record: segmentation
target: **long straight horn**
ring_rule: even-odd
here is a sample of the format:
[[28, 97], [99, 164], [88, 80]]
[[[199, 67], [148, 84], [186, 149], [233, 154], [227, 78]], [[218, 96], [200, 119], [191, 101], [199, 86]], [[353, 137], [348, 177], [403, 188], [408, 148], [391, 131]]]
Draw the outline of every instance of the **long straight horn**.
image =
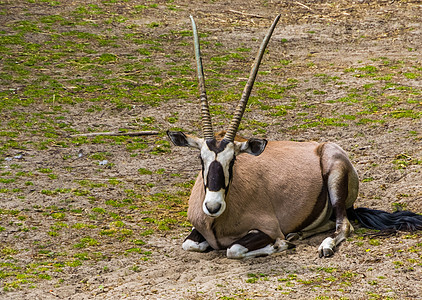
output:
[[195, 54], [197, 66], [197, 73], [199, 84], [200, 95], [201, 111], [202, 126], [203, 134], [205, 139], [213, 139], [214, 137], [212, 126], [212, 124], [205, 87], [205, 83], [200, 50], [199, 40], [196, 25], [194, 20], [192, 16], [190, 17], [192, 24], [194, 38], [194, 42]]
[[263, 41], [261, 44], [259, 51], [254, 64], [251, 70], [250, 76], [245, 87], [240, 101], [234, 114], [234, 116], [226, 133], [224, 138], [225, 140], [233, 142], [241, 120], [247, 104], [250, 95], [253, 87], [254, 83], [259, 67], [261, 61], [267, 45], [270, 39], [275, 27], [279, 20], [280, 16], [279, 14], [275, 19]]

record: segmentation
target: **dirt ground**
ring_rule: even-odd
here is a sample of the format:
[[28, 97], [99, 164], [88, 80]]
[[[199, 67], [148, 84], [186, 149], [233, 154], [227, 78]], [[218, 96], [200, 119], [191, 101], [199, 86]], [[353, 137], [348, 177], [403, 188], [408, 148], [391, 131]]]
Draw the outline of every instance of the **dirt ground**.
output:
[[[226, 259], [224, 252], [190, 253], [182, 250], [181, 245], [191, 228], [186, 216], [188, 194], [200, 166], [196, 150], [171, 146], [165, 135], [167, 129], [182, 129], [189, 133], [201, 135], [196, 77], [189, 15], [194, 15], [201, 37], [204, 67], [213, 118], [217, 130], [225, 127], [238, 100], [261, 40], [276, 15], [280, 12], [281, 18], [270, 42], [239, 133], [246, 137], [256, 136], [270, 139], [334, 141], [348, 152], [360, 176], [360, 191], [356, 206], [387, 210], [406, 209], [422, 214], [422, 47], [422, 3], [418, 1], [219, 1], [154, 0], [94, 1], [2, 0], [0, 4], [0, 265], [0, 299], [386, 299], [422, 299], [422, 234], [400, 232], [392, 236], [373, 236], [373, 232], [359, 228], [329, 259], [318, 259], [317, 247], [329, 232], [298, 242], [294, 250], [267, 257], [239, 261]], [[157, 135], [137, 137], [82, 137], [74, 135], [92, 132], [142, 131], [158, 131]]]

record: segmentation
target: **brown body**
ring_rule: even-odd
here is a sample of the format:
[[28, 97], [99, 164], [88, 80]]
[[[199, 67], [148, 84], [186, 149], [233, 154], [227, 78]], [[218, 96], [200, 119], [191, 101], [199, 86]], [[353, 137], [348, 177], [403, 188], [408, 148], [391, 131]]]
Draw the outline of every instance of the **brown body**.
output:
[[[309, 142], [302, 143], [286, 141], [270, 141], [261, 155], [257, 156], [242, 154], [237, 157], [233, 172], [233, 179], [226, 197], [227, 208], [222, 215], [217, 218], [210, 217], [203, 213], [202, 206], [205, 195], [202, 173], [198, 175], [189, 200], [188, 218], [194, 226], [214, 249], [225, 249], [244, 236], [252, 230], [259, 230], [266, 234], [273, 239], [284, 239], [287, 234], [301, 231], [305, 229], [312, 230], [327, 222], [332, 212], [332, 204], [329, 200], [328, 193], [328, 180], [333, 158], [339, 160], [348, 175], [347, 185], [340, 188], [350, 192], [344, 204], [346, 209], [352, 206], [356, 198], [358, 183], [356, 173], [343, 151], [336, 144]], [[334, 151], [338, 154], [333, 157], [330, 152]]]
[[167, 131], [169, 138], [176, 146], [191, 147], [200, 150], [202, 169], [193, 188], [189, 202], [188, 217], [194, 227], [181, 246], [188, 251], [204, 252], [211, 247], [215, 249], [227, 249], [227, 258], [243, 258], [267, 255], [285, 250], [292, 247], [291, 241], [298, 238], [305, 238], [314, 234], [334, 229], [334, 233], [323, 240], [318, 249], [319, 257], [328, 257], [334, 254], [335, 247], [345, 239], [353, 229], [349, 221], [347, 214], [369, 228], [379, 229], [406, 229], [413, 230], [422, 229], [422, 217], [408, 212], [394, 214], [368, 209], [353, 209], [358, 192], [358, 176], [346, 154], [339, 146], [333, 143], [274, 141], [252, 138], [248, 140], [241, 138], [236, 135], [254, 83], [263, 54], [280, 16], [278, 15], [271, 26], [260, 47], [248, 80], [227, 131], [215, 135], [209, 110], [197, 30], [193, 17], [191, 16], [199, 84], [203, 138], [196, 137], [182, 132]]

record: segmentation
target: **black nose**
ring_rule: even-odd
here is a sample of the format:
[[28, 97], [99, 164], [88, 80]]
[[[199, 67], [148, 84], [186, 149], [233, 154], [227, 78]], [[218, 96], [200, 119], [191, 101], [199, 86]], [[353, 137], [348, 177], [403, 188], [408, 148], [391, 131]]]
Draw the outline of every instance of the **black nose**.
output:
[[219, 203], [217, 203], [213, 205], [209, 204], [211, 203], [206, 203], [205, 205], [207, 209], [210, 214], [214, 214], [218, 212], [219, 212], [220, 208], [221, 208], [221, 204]]

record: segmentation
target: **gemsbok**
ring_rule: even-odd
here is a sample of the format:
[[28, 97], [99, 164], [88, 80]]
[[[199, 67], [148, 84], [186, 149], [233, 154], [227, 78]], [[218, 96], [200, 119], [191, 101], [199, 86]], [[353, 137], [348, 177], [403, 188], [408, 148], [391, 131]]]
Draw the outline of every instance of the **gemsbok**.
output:
[[280, 16], [275, 19], [263, 41], [237, 108], [227, 130], [214, 135], [208, 104], [197, 30], [193, 17], [191, 17], [200, 94], [203, 139], [181, 132], [167, 131], [169, 138], [176, 146], [186, 146], [199, 149], [202, 166], [202, 170], [197, 177], [189, 199], [188, 218], [194, 227], [182, 246], [184, 250], [203, 252], [211, 248], [218, 250], [227, 249], [227, 258], [241, 258], [263, 256], [282, 251], [294, 246], [291, 241], [334, 229], [335, 231], [332, 235], [324, 239], [318, 249], [319, 257], [329, 257], [333, 255], [337, 245], [347, 238], [353, 229], [348, 217], [359, 222], [366, 227], [375, 229], [416, 230], [422, 229], [422, 215], [409, 212], [397, 212], [391, 213], [364, 208], [354, 209], [353, 205], [358, 195], [359, 182], [357, 173], [344, 150], [334, 143], [275, 141], [253, 138], [247, 140], [236, 135], [237, 131], [251, 92], [263, 54]]

